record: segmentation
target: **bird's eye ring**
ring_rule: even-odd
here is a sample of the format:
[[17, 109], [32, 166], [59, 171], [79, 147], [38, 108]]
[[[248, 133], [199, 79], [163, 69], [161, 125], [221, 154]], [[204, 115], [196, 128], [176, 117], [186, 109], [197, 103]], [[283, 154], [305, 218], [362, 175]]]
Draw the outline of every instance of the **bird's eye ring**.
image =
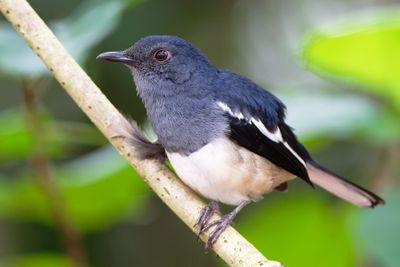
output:
[[156, 51], [153, 56], [155, 60], [157, 60], [159, 62], [163, 62], [167, 60], [171, 57], [171, 53], [168, 51], [164, 49], [160, 49]]

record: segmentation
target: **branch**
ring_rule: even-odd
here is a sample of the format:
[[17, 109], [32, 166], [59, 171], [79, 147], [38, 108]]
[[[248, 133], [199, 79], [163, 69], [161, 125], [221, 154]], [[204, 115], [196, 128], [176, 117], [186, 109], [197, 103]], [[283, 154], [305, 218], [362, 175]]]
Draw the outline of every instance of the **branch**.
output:
[[[137, 171], [154, 191], [174, 212], [180, 219], [194, 231], [194, 225], [204, 203], [170, 171], [160, 161], [148, 160], [140, 161], [135, 155], [135, 148], [130, 146], [126, 136], [129, 134], [131, 127], [127, 121], [109, 101], [69, 54], [42, 20], [25, 0], [0, 0], [0, 10], [22, 36], [28, 44], [44, 62], [62, 86], [116, 149]], [[275, 267], [283, 266], [280, 263], [268, 260], [251, 244], [230, 226], [223, 233], [213, 247], [214, 251], [231, 266], [252, 266]], [[208, 234], [202, 234], [201, 239], [206, 240]]]

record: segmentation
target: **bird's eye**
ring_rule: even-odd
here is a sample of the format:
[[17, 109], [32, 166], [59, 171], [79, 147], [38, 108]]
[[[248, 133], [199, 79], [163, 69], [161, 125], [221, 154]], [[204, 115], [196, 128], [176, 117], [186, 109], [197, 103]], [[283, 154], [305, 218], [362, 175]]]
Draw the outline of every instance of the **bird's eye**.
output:
[[160, 62], [163, 62], [167, 60], [171, 57], [171, 53], [169, 51], [162, 49], [158, 50], [154, 53], [154, 59]]

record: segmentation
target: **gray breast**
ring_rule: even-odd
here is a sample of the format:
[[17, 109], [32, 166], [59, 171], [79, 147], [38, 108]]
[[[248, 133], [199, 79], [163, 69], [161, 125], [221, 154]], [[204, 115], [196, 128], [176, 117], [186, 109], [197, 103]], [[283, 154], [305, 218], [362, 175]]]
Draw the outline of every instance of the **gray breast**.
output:
[[204, 98], [186, 95], [178, 95], [176, 96], [159, 97], [153, 101], [144, 101], [150, 122], [156, 133], [161, 143], [169, 153], [175, 152], [186, 155], [196, 151], [214, 139], [224, 134], [228, 127], [228, 123], [221, 110], [211, 98]]

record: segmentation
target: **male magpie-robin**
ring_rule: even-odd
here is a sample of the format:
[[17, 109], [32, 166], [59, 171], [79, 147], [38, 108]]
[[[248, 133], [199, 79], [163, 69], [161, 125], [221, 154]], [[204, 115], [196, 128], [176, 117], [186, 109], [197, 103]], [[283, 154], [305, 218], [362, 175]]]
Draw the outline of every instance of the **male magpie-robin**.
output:
[[[358, 186], [327, 170], [315, 162], [302, 144], [297, 139], [291, 128], [285, 122], [285, 105], [276, 97], [245, 77], [213, 66], [201, 52], [183, 39], [173, 36], [149, 36], [142, 39], [126, 50], [119, 52], [107, 52], [100, 54], [97, 58], [123, 63], [131, 70], [138, 93], [144, 103], [151, 124], [170, 162], [181, 180], [198, 193], [212, 201], [201, 213], [198, 220], [199, 234], [214, 226], [206, 245], [211, 247], [237, 214], [246, 204], [261, 199], [264, 194], [274, 189], [285, 190], [289, 180], [298, 177], [311, 185], [315, 184], [341, 198], [361, 207], [372, 207], [384, 203], [383, 199], [371, 192]], [[217, 221], [210, 222], [212, 215], [218, 211], [218, 202], [236, 206], [234, 210]], [[147, 155], [155, 155], [155, 151], [160, 151], [155, 143], [153, 148], [142, 136], [137, 136], [136, 140], [142, 141], [143, 153]]]

